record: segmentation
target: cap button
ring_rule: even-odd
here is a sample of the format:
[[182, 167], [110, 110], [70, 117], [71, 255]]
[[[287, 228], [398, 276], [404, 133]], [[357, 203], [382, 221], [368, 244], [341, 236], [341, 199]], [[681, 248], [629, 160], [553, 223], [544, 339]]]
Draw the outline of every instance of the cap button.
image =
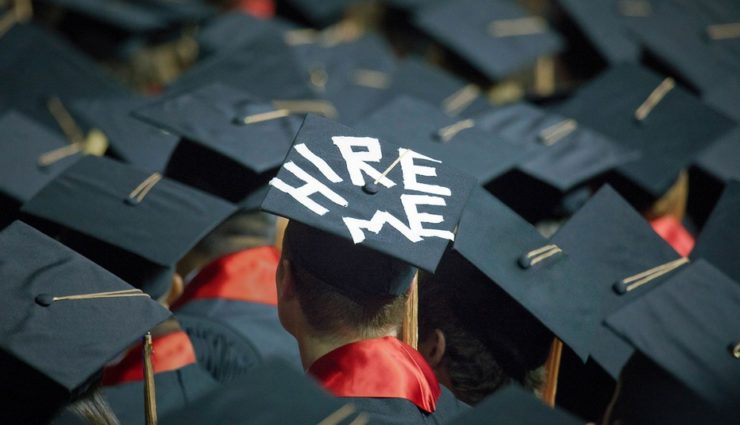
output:
[[51, 294], [43, 293], [38, 295], [35, 298], [35, 302], [40, 305], [46, 307], [50, 306], [54, 301], [54, 297]]
[[379, 190], [379, 189], [378, 185], [372, 182], [368, 182], [361, 188], [364, 192], [372, 195], [376, 194]]
[[730, 351], [732, 356], [737, 359], [740, 359], [740, 342], [738, 342], [733, 345], [730, 346]]

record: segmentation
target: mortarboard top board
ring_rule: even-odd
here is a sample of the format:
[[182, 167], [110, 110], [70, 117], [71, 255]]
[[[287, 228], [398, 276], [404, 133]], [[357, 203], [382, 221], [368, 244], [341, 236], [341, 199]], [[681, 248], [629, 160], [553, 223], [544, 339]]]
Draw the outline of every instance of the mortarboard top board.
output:
[[703, 258], [733, 279], [740, 282], [740, 261], [738, 261], [738, 251], [740, 247], [740, 180], [731, 180], [726, 186], [718, 202], [698, 237], [695, 247], [691, 254], [692, 258]]
[[[177, 93], [137, 109], [134, 113], [136, 117], [180, 137], [181, 141], [171, 157], [166, 169], [167, 176], [203, 190], [217, 195], [248, 209], [255, 209], [262, 199], [254, 199], [255, 191], [264, 186], [285, 157], [302, 122], [302, 118], [285, 114], [285, 110], [259, 100], [245, 92], [216, 83], [187, 92]], [[254, 123], [245, 124], [245, 119], [257, 119]], [[261, 121], [259, 117], [273, 117]]]
[[[3, 375], [1, 387], [3, 396], [0, 419], [4, 423], [47, 423], [40, 419], [47, 415], [47, 422], [55, 411], [78, 397], [106, 364], [149, 330], [169, 317], [170, 313], [148, 297], [105, 270], [70, 249], [23, 223], [16, 221], [0, 233], [0, 252], [3, 258], [12, 259], [1, 263], [3, 318], [0, 328], [0, 365]], [[97, 295], [97, 298], [65, 298], [75, 296]], [[36, 420], [29, 419], [26, 415], [37, 415]], [[126, 293], [110, 294], [113, 290]], [[106, 298], [101, 293], [109, 293]]]
[[379, 35], [369, 34], [354, 40], [336, 44], [319, 42], [302, 44], [293, 46], [299, 60], [304, 66], [306, 78], [316, 95], [331, 102], [337, 109], [337, 120], [348, 125], [353, 125], [369, 111], [383, 102], [388, 95], [386, 91], [395, 66], [395, 57], [390, 47]]
[[507, 0], [460, 0], [452, 2], [442, 2], [419, 10], [415, 18], [416, 24], [431, 37], [435, 39], [463, 58], [494, 82], [500, 80], [535, 63], [539, 57], [557, 53], [564, 48], [561, 36], [547, 28], [545, 18], [530, 16], [514, 2]]
[[23, 206], [24, 218], [42, 230], [59, 238], [66, 244], [157, 299], [169, 288], [173, 267], [194, 245], [214, 227], [236, 210], [232, 204], [153, 173], [103, 157], [85, 157], [76, 162], [48, 184]]
[[412, 96], [442, 108], [448, 114], [454, 116], [458, 115], [469, 116], [477, 111], [486, 110], [489, 106], [481, 89], [472, 84], [468, 84], [464, 81], [443, 70], [423, 61], [421, 58], [409, 57], [399, 63], [392, 77], [388, 91], [390, 98], [400, 95]]
[[[722, 419], [720, 423], [735, 423], [740, 412], [740, 383], [735, 379], [740, 371], [740, 331], [737, 325], [740, 321], [740, 285], [705, 261], [698, 260], [675, 275], [665, 284], [620, 310], [607, 319], [608, 326], [630, 343], [642, 354], [694, 393], [696, 397], [694, 403], [675, 403], [670, 400], [671, 390], [654, 396], [664, 398], [663, 409], [672, 409], [679, 415], [684, 411], [692, 411], [699, 405], [705, 405]], [[648, 381], [643, 384], [649, 389], [658, 383]]]
[[727, 133], [701, 153], [694, 164], [720, 182], [725, 182], [731, 179], [740, 180], [740, 126]]
[[263, 210], [291, 219], [286, 232], [284, 246], [289, 258], [319, 279], [351, 295], [398, 296], [408, 289], [413, 271], [410, 266], [433, 272], [455, 230], [467, 196], [475, 184], [473, 179], [451, 168], [441, 161], [379, 140], [365, 133], [313, 115], [308, 114], [278, 175], [270, 183], [270, 189], [262, 205]]
[[[551, 240], [571, 256], [578, 258], [584, 275], [589, 277], [583, 282], [563, 282], [563, 286], [582, 285], [582, 297], [569, 300], [575, 304], [588, 304], [597, 310], [597, 330], [595, 338], [589, 342], [591, 358], [615, 379], [633, 352], [631, 348], [602, 325], [603, 320], [615, 311], [662, 284], [670, 271], [681, 266], [684, 260], [661, 238], [652, 229], [649, 223], [609, 186], [604, 186], [567, 222], [561, 227]], [[664, 266], [667, 274], [661, 275], [656, 271], [654, 275], [645, 277], [643, 285], [637, 279], [633, 285], [624, 286], [617, 283], [633, 276], [660, 266]]]
[[515, 385], [511, 385], [497, 391], [492, 395], [488, 397], [471, 409], [458, 416], [449, 425], [486, 425], [490, 424], [505, 425], [576, 425], [583, 424], [583, 421], [562, 410], [548, 407], [531, 392]]
[[244, 43], [225, 49], [198, 62], [170, 85], [167, 89], [168, 93], [181, 92], [195, 89], [203, 85], [219, 82], [251, 93], [259, 98], [267, 100], [283, 99], [311, 99], [315, 97], [306, 83], [294, 51], [286, 45], [282, 35], [270, 32], [265, 32]]
[[73, 102], [69, 107], [79, 118], [80, 122], [84, 122], [91, 127], [99, 129], [105, 134], [109, 144], [107, 154], [146, 170], [157, 171], [163, 170], [169, 157], [177, 143], [177, 137], [131, 117], [130, 112], [149, 102], [146, 98], [126, 97], [103, 99], [84, 99]]
[[639, 44], [628, 30], [626, 21], [633, 19], [641, 19], [651, 8], [650, 3], [642, 0], [633, 0], [629, 3], [622, 0], [557, 0], [557, 3], [571, 19], [601, 56], [608, 62], [612, 64], [623, 62], [634, 62], [639, 60], [641, 51]]
[[[740, 44], [735, 44], [736, 50], [732, 49], [734, 42], [730, 39], [713, 39], [710, 29], [724, 23], [735, 22], [740, 18], [740, 10], [736, 3], [724, 6], [718, 6], [723, 2], [695, 2], [691, 5], [681, 4], [677, 1], [661, 1], [651, 7], [652, 11], [647, 17], [629, 22], [628, 27], [646, 51], [683, 80], [696, 89], [703, 92], [736, 77], [740, 71]], [[709, 13], [718, 16], [711, 17], [699, 12], [707, 10], [701, 3], [712, 3], [708, 9], [719, 7], [718, 13]]]
[[703, 95], [703, 99], [706, 103], [729, 116], [737, 122], [740, 122], [740, 77], [732, 79], [706, 91]]
[[520, 304], [575, 352], [583, 361], [587, 360], [590, 345], [595, 328], [596, 307], [585, 303], [579, 304], [571, 302], [588, 293], [584, 286], [590, 277], [582, 271], [581, 267], [567, 251], [558, 247], [539, 234], [535, 228], [497, 199], [479, 187], [472, 192], [462, 216], [453, 248]]
[[201, 58], [231, 47], [246, 43], [265, 32], [278, 32], [294, 28], [293, 24], [278, 17], [267, 20], [254, 17], [248, 14], [236, 11], [219, 15], [207, 21], [201, 26], [197, 35], [197, 39], [199, 46], [199, 54]]
[[44, 155], [70, 145], [61, 135], [52, 132], [45, 127], [17, 112], [11, 111], [0, 116], [0, 144], [3, 154], [0, 158], [0, 193], [17, 207], [28, 200], [54, 177], [80, 157], [80, 153], [64, 157], [47, 165], [41, 165], [39, 161]]
[[504, 138], [523, 145], [529, 151], [528, 158], [520, 163], [518, 168], [527, 174], [549, 185], [563, 194], [635, 158], [637, 154], [596, 131], [578, 124], [575, 120], [542, 109], [528, 103], [516, 103], [489, 110], [473, 117], [477, 126]]
[[[451, 117], [438, 108], [418, 99], [405, 96], [400, 96], [371, 114], [356, 125], [357, 129], [385, 140], [399, 144], [403, 143], [418, 152], [444, 161], [448, 165], [464, 171], [482, 184], [484, 184], [514, 167], [525, 157], [525, 151], [507, 140], [480, 130], [474, 123]], [[455, 134], [453, 125], [460, 128]]]
[[331, 415], [334, 420], [331, 424], [346, 425], [362, 414], [353, 406], [328, 394], [309, 378], [288, 363], [278, 359], [271, 359], [247, 373], [242, 377], [199, 399], [186, 408], [163, 418], [160, 422], [164, 425], [226, 424], [235, 425], [276, 425], [280, 424], [315, 425]]
[[641, 158], [621, 166], [616, 171], [618, 179], [613, 181], [615, 187], [637, 207], [642, 208], [663, 195], [674, 182], [683, 168], [688, 166], [699, 152], [731, 128], [733, 124], [728, 118], [709, 107], [680, 87], [671, 79], [662, 77], [637, 65], [623, 64], [609, 69], [577, 91], [573, 97], [557, 108], [558, 112], [600, 132], [615, 142], [640, 151]]
[[114, 97], [127, 94], [126, 89], [108, 76], [90, 59], [55, 35], [33, 24], [20, 24], [15, 26], [0, 38], [0, 93], [2, 93], [3, 104], [15, 109], [55, 131], [60, 131], [58, 125], [47, 108], [47, 103], [50, 98], [57, 97], [67, 106], [73, 99]]

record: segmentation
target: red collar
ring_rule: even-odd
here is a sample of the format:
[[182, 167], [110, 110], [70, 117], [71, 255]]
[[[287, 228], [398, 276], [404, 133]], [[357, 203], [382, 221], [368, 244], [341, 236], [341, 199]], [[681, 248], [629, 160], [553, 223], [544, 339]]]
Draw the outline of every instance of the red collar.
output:
[[324, 388], [339, 397], [398, 398], [409, 400], [422, 410], [428, 413], [435, 412], [436, 403], [441, 393], [439, 384], [431, 368], [416, 350], [393, 337], [383, 338], [364, 340], [342, 346], [323, 356], [312, 364], [308, 372], [318, 380]]
[[669, 215], [656, 218], [650, 221], [653, 230], [674, 248], [674, 250], [682, 256], [687, 257], [693, 249], [695, 242], [694, 238], [676, 218]]
[[[178, 331], [153, 338], [153, 344], [152, 361], [155, 374], [179, 369], [196, 362], [196, 355], [190, 339], [184, 331]], [[141, 343], [133, 347], [119, 363], [105, 368], [103, 378], [103, 386], [117, 385], [129, 382], [143, 381], [143, 347]]]
[[241, 251], [224, 256], [210, 263], [199, 272], [188, 285], [183, 294], [173, 306], [173, 310], [194, 299], [201, 299], [216, 298], [272, 305], [277, 305], [277, 291], [275, 281], [275, 277], [280, 256], [278, 251], [273, 246], [265, 246]]

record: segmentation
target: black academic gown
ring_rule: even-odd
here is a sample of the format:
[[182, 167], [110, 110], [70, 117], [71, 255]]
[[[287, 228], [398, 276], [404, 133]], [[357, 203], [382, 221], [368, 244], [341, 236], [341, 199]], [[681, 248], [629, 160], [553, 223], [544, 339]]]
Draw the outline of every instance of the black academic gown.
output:
[[426, 413], [408, 400], [397, 398], [345, 398], [354, 404], [358, 411], [366, 412], [369, 416], [369, 424], [417, 425], [415, 424], [434, 425], [446, 423], [459, 414], [469, 409], [468, 405], [456, 399], [450, 391], [442, 386], [442, 391], [437, 403], [436, 410], [432, 413]]

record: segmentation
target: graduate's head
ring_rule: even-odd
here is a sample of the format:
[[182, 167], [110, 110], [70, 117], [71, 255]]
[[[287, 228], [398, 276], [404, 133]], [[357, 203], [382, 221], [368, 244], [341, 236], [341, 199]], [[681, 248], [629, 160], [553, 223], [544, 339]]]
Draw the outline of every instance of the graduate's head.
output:
[[283, 245], [283, 252], [277, 275], [279, 316], [284, 327], [293, 334], [307, 332], [318, 338], [367, 339], [396, 333], [402, 323], [409, 286], [414, 277], [415, 267], [366, 247], [291, 220], [286, 230]]
[[454, 392], [457, 397], [466, 403], [475, 404], [505, 385], [515, 382], [534, 391], [540, 388], [544, 377], [541, 367], [545, 360], [553, 336], [540, 322], [503, 290], [458, 254], [453, 251], [447, 251], [435, 274], [421, 273], [419, 281], [419, 350], [434, 370], [439, 380]]

